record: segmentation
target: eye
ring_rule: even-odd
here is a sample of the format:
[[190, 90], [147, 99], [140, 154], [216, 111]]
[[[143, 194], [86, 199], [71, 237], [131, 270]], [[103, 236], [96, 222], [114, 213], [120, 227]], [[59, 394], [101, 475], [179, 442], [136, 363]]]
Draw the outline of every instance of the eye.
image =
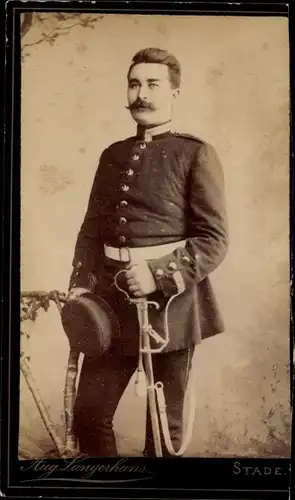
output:
[[132, 89], [136, 88], [140, 85], [136, 82], [133, 82], [129, 84], [129, 88]]
[[155, 83], [149, 83], [149, 88], [153, 89], [154, 88], [159, 86]]

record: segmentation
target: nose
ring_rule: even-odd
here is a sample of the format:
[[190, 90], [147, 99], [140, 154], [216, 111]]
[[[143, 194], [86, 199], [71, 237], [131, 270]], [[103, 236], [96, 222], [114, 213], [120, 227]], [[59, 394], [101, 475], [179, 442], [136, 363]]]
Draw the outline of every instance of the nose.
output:
[[147, 100], [147, 87], [144, 85], [142, 85], [139, 90], [138, 97], [144, 101], [145, 100]]

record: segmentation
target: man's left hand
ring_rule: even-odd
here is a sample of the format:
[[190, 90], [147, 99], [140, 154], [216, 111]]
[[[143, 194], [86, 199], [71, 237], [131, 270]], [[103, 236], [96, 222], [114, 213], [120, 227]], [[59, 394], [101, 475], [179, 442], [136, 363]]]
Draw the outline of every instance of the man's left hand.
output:
[[129, 264], [126, 269], [126, 275], [127, 283], [130, 294], [136, 297], [141, 297], [149, 294], [157, 290], [157, 285], [152, 273], [146, 261], [142, 261], [142, 262], [134, 264]]

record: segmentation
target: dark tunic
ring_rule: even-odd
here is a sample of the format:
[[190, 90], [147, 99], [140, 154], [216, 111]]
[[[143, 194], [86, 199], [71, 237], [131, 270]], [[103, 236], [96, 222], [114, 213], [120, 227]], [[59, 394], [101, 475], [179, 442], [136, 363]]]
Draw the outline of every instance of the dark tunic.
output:
[[227, 224], [222, 167], [213, 147], [200, 139], [188, 135], [165, 132], [154, 137], [147, 143], [138, 135], [113, 144], [103, 151], [95, 177], [85, 218], [77, 238], [70, 287], [85, 287], [104, 297], [113, 308], [121, 324], [121, 334], [112, 341], [127, 354], [136, 354], [138, 347], [138, 325], [135, 306], [130, 304], [122, 293], [117, 291], [113, 283], [115, 272], [125, 267], [125, 263], [118, 263], [104, 256], [104, 244], [116, 247], [145, 247], [186, 240], [186, 248], [178, 248], [165, 256], [147, 261], [159, 288], [148, 297], [160, 303], [160, 310], [149, 308], [150, 320], [154, 329], [160, 334], [164, 334], [163, 323], [165, 306], [169, 298], [184, 286], [184, 291], [171, 302], [168, 313], [170, 341], [164, 352], [187, 347], [224, 330], [223, 322], [209, 278], [210, 273], [215, 270], [225, 257], [228, 245]]

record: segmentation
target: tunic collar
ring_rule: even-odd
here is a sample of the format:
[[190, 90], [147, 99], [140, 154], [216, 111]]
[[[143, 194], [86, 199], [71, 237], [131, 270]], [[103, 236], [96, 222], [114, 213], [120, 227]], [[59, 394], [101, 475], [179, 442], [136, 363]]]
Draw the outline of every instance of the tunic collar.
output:
[[144, 126], [138, 125], [137, 128], [137, 137], [141, 140], [145, 141], [146, 142], [150, 142], [155, 139], [159, 136], [162, 135], [166, 135], [172, 132], [172, 121], [150, 128], [145, 128]]

